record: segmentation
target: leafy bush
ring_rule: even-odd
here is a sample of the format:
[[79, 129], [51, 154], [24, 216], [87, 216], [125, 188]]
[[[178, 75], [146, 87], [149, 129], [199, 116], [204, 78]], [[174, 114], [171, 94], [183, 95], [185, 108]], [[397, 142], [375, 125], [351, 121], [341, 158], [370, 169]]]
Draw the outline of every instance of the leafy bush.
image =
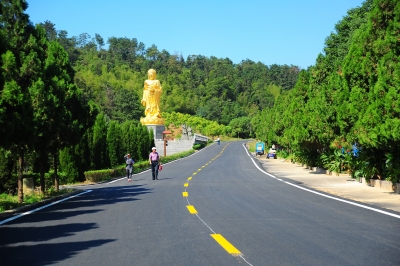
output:
[[338, 176], [342, 171], [349, 171], [355, 178], [358, 162], [356, 158], [355, 158], [350, 154], [346, 152], [342, 154], [342, 150], [338, 149], [337, 149], [332, 152], [331, 150], [325, 151], [320, 157], [323, 167], [327, 169], [331, 172], [335, 172]]
[[3, 212], [10, 209], [16, 208], [18, 205], [18, 200], [16, 196], [13, 196], [5, 193], [1, 193], [3, 194], [0, 194], [0, 212]]
[[277, 152], [277, 156], [280, 158], [289, 159], [290, 154], [285, 150], [278, 150]]
[[162, 163], [166, 163], [172, 161], [182, 158], [186, 157], [194, 153], [196, 151], [192, 150], [191, 150], [183, 152], [179, 153], [178, 153], [164, 157], [161, 157], [161, 161]]
[[99, 182], [109, 180], [116, 176], [115, 172], [117, 172], [113, 169], [106, 169], [102, 170], [98, 170], [86, 171], [84, 174], [87, 181], [95, 182]]
[[[385, 155], [386, 159], [385, 164], [386, 172], [385, 174], [386, 178], [384, 178], [388, 181], [390, 181], [394, 184], [398, 183], [400, 180], [400, 162], [399, 157], [396, 158], [396, 154], [390, 153], [386, 153]], [[397, 154], [398, 157], [400, 155], [398, 154]]]
[[194, 150], [199, 150], [205, 147], [206, 145], [202, 143], [196, 143], [198, 144], [194, 144], [193, 147]]
[[42, 196], [33, 194], [24, 194], [24, 203], [30, 204], [38, 202], [40, 202], [43, 198]]

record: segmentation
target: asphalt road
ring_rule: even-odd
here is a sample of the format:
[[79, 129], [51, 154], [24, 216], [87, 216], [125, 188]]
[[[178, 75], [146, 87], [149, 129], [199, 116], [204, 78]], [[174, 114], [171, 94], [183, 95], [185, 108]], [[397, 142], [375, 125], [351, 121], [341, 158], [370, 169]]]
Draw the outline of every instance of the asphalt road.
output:
[[287, 184], [265, 174], [255, 166], [259, 164], [249, 155], [241, 142], [213, 145], [189, 157], [165, 165], [157, 180], [153, 181], [149, 171], [136, 175], [132, 182], [122, 179], [112, 183], [82, 187], [86, 193], [0, 225], [0, 265], [226, 265], [400, 265], [400, 219], [396, 218], [314, 194]]

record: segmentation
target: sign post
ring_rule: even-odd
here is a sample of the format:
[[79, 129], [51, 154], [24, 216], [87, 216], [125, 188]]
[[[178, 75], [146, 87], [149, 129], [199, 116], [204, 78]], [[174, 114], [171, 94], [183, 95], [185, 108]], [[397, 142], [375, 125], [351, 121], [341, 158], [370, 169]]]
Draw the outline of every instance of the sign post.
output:
[[168, 145], [168, 139], [166, 135], [168, 134], [172, 134], [172, 132], [168, 130], [162, 132], [163, 136], [164, 144], [164, 157], [166, 157], [166, 148]]

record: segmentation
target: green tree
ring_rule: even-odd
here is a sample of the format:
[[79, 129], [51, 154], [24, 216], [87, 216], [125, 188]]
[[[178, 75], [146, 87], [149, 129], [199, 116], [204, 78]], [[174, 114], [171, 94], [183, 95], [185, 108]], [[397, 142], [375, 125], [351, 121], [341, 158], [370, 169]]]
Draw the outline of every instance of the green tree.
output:
[[107, 134], [107, 146], [108, 154], [111, 166], [111, 167], [115, 167], [119, 165], [121, 154], [121, 132], [120, 127], [118, 122], [116, 121], [111, 120], [108, 127]]
[[108, 125], [107, 118], [104, 113], [100, 113], [97, 117], [94, 125], [93, 134], [93, 138], [92, 143], [93, 141], [92, 157], [93, 169], [97, 170], [106, 168], [110, 166], [110, 165], [107, 153], [107, 129]]
[[95, 35], [95, 39], [99, 49], [100, 51], [104, 45], [105, 45], [104, 40], [101, 36], [101, 35], [96, 33]]
[[134, 90], [123, 88], [116, 91], [114, 102], [114, 107], [111, 113], [111, 118], [122, 122], [126, 120], [139, 120], [143, 112], [140, 104], [140, 100], [137, 94]]
[[247, 138], [250, 137], [250, 124], [251, 118], [247, 117], [239, 117], [241, 118], [236, 118], [232, 120], [229, 124], [229, 126], [232, 130], [231, 135], [233, 137], [243, 138]]
[[[340, 118], [346, 121], [350, 121], [346, 124], [342, 123], [343, 129], [348, 135], [349, 140], [359, 143], [366, 149], [378, 149], [382, 154], [386, 153], [391, 162], [398, 162], [400, 158], [398, 147], [400, 143], [400, 136], [399, 132], [400, 126], [399, 120], [400, 114], [400, 100], [399, 96], [400, 80], [396, 73], [400, 72], [399, 62], [400, 58], [398, 34], [400, 27], [400, 5], [399, 1], [381, 0], [375, 0], [368, 22], [363, 28], [355, 33], [348, 54], [345, 59], [343, 69], [346, 92], [349, 99], [343, 103], [343, 111]], [[391, 169], [389, 174], [394, 182], [399, 179], [392, 174], [396, 168], [400, 170], [400, 163], [386, 165], [381, 161], [374, 165], [381, 175]]]
[[2, 60], [2, 73], [4, 85], [1, 87], [0, 110], [0, 138], [1, 146], [5, 147], [9, 147], [13, 146], [17, 147], [16, 152], [19, 156], [18, 193], [19, 202], [23, 201], [22, 181], [23, 175], [22, 171], [24, 163], [24, 156], [28, 145], [32, 144], [32, 140], [31, 135], [35, 133], [32, 126], [33, 115], [30, 94], [30, 89], [33, 83], [40, 78], [42, 63], [36, 49], [38, 40], [35, 37], [35, 29], [29, 21], [29, 16], [23, 12], [28, 8], [27, 2], [23, 0], [5, 0], [0, 2], [0, 27], [1, 35], [6, 40], [5, 53], [1, 54]]
[[47, 38], [50, 41], [55, 41], [57, 38], [57, 32], [55, 26], [55, 24], [47, 20], [43, 23], [40, 23], [40, 24], [45, 30]]

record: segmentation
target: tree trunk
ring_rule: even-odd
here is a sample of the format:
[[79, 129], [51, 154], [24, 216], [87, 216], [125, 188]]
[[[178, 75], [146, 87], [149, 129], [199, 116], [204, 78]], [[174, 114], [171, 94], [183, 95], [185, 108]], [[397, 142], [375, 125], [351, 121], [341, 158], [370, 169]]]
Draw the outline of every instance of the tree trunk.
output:
[[41, 157], [40, 162], [40, 192], [43, 196], [45, 193], [45, 180], [44, 176], [45, 172], [44, 168], [45, 170], [44, 156], [39, 156]]
[[19, 159], [18, 179], [18, 202], [21, 203], [23, 202], [23, 174], [24, 156], [24, 151], [25, 150], [21, 149]]
[[53, 178], [55, 178], [54, 182], [55, 190], [57, 193], [59, 190], [59, 181], [57, 169], [58, 167], [58, 151], [55, 151], [54, 154], [53, 159], [54, 157], [54, 173], [55, 177]]

